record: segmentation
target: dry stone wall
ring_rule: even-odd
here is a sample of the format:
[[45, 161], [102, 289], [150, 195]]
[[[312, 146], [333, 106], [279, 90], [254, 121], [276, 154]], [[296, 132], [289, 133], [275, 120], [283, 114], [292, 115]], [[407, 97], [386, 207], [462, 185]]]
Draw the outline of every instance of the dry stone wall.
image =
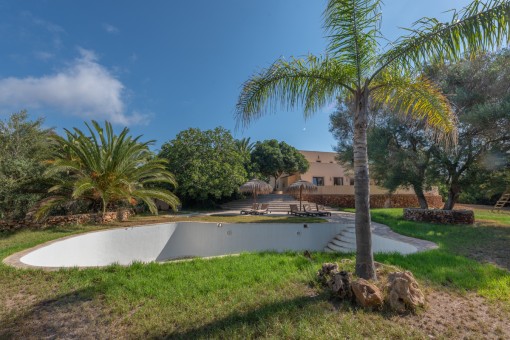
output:
[[57, 216], [51, 216], [42, 221], [39, 222], [29, 219], [22, 221], [0, 221], [0, 231], [5, 230], [15, 230], [25, 228], [35, 229], [55, 226], [74, 225], [87, 224], [110, 223], [116, 221], [123, 221], [129, 218], [133, 214], [130, 209], [111, 212], [107, 212], [104, 216], [95, 213], [91, 214], [81, 214]]
[[473, 211], [469, 210], [450, 210], [428, 209], [412, 209], [408, 208], [404, 209], [404, 213], [403, 215], [404, 219], [412, 221], [418, 221], [442, 224], [474, 224], [474, 215]]
[[[396, 208], [419, 207], [419, 203], [417, 197], [411, 194], [399, 194], [393, 195], [383, 194], [370, 196], [370, 206], [373, 208]], [[311, 202], [334, 207], [349, 208], [355, 208], [355, 204], [354, 195], [328, 195], [306, 194], [303, 199]], [[428, 195], [426, 198], [430, 208], [441, 208], [443, 205], [442, 197], [438, 195], [436, 196]]]

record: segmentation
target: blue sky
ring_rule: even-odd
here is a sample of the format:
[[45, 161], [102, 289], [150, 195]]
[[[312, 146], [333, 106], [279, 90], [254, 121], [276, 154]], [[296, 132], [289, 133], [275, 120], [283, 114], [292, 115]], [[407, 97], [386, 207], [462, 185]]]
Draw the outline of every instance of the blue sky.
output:
[[[323, 37], [321, 16], [326, 0], [280, 0], [110, 1], [27, 0], [23, 1], [0, 1], [0, 118], [5, 119], [10, 112], [27, 109], [32, 117], [45, 117], [46, 125], [58, 128], [83, 127], [83, 122], [91, 119], [112, 121], [118, 130], [127, 124], [134, 135], [143, 134], [145, 139], [157, 139], [156, 147], [174, 137], [179, 131], [192, 127], [208, 129], [221, 125], [232, 131], [236, 138], [250, 137], [253, 141], [274, 138], [285, 141], [299, 149], [330, 151], [335, 142], [328, 130], [329, 116], [334, 107], [333, 103], [326, 106], [313, 117], [305, 121], [300, 110], [289, 112], [282, 111], [262, 118], [243, 130], [236, 131], [233, 116], [235, 105], [242, 83], [254, 72], [269, 65], [278, 58], [323, 53], [326, 43]], [[404, 32], [396, 27], [408, 27], [416, 20], [424, 16], [447, 18], [446, 10], [465, 6], [469, 0], [386, 0], [383, 6], [383, 33], [391, 40]]]

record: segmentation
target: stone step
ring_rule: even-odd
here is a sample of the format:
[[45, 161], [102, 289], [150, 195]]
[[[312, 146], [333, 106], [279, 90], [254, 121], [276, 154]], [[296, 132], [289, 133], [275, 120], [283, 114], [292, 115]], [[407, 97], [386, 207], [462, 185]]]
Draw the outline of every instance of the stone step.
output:
[[[269, 210], [276, 212], [286, 212], [290, 211], [290, 205], [293, 204], [300, 205], [300, 202], [293, 196], [289, 195], [271, 194], [266, 195], [259, 195], [257, 198], [257, 203], [265, 204], [269, 204]], [[226, 204], [221, 205], [222, 209], [227, 210], [239, 210], [248, 209], [252, 207], [253, 202], [253, 198], [245, 198], [247, 199], [242, 199], [225, 203]], [[310, 204], [311, 206], [315, 206], [315, 203], [308, 202], [306, 201], [302, 201], [302, 204]], [[324, 207], [325, 210], [330, 211], [335, 209], [328, 207]]]

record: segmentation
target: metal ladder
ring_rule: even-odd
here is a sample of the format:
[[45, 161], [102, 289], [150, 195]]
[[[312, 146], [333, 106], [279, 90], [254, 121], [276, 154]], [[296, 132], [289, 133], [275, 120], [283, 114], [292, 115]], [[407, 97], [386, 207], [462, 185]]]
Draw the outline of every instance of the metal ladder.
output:
[[503, 194], [499, 199], [492, 210], [493, 211], [501, 211], [504, 206], [510, 201], [510, 191], [507, 191], [503, 193]]

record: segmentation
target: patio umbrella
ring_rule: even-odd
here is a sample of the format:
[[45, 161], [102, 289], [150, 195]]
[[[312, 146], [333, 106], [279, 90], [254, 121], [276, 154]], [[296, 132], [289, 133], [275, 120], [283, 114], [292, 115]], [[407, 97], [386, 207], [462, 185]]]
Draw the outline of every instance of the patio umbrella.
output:
[[308, 192], [315, 191], [317, 190], [317, 186], [310, 182], [304, 180], [300, 180], [296, 182], [291, 184], [286, 190], [287, 192], [294, 193], [299, 192], [300, 208], [301, 211], [302, 209], [302, 192], [304, 191]]
[[256, 198], [258, 194], [268, 194], [272, 192], [273, 191], [273, 187], [264, 181], [256, 179], [253, 179], [245, 183], [240, 186], [239, 191], [245, 193], [252, 193], [254, 198], [254, 202], [256, 202]]

